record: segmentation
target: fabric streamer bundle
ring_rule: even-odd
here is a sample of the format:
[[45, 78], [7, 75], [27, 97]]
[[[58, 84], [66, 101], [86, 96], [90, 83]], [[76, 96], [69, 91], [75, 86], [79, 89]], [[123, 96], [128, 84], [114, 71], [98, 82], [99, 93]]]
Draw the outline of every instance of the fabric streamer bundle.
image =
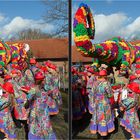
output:
[[82, 3], [76, 12], [74, 19], [73, 28], [74, 26], [73, 32], [74, 30], [74, 40], [78, 51], [84, 56], [88, 57], [92, 57], [94, 62], [92, 66], [96, 69], [98, 69], [101, 64], [105, 64], [109, 66], [110, 67], [116, 67], [120, 69], [120, 73], [123, 73], [130, 72], [130, 68], [132, 63], [140, 63], [140, 46], [137, 45], [135, 46], [126, 41], [120, 37], [115, 37], [109, 40], [107, 40], [102, 43], [96, 44], [92, 44], [91, 40], [89, 39], [94, 39], [95, 31], [95, 23], [90, 9], [87, 5]]
[[21, 63], [23, 63], [27, 57], [27, 52], [25, 47], [26, 47], [25, 43], [17, 43], [10, 45], [9, 45], [2, 40], [0, 42], [0, 70], [1, 72], [5, 70], [7, 65], [7, 64], [11, 63], [17, 65], [21, 65]]

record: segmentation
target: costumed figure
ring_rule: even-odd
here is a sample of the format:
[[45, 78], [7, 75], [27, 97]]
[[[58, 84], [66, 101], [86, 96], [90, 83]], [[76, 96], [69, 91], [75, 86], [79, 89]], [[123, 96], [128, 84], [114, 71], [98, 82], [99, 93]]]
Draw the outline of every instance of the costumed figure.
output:
[[121, 119], [120, 124], [122, 126], [126, 129], [125, 130], [132, 134], [132, 137], [135, 139], [140, 139], [140, 123], [137, 112], [138, 106], [138, 97], [140, 93], [139, 84], [135, 82], [132, 82], [127, 85], [127, 92], [126, 94], [121, 96], [120, 106], [120, 110], [124, 113]]
[[112, 92], [111, 87], [109, 83], [106, 79], [107, 79], [107, 71], [105, 70], [101, 70], [99, 73], [98, 78], [97, 80], [89, 81], [88, 85], [87, 86], [88, 91], [89, 95], [89, 111], [92, 115], [92, 117], [90, 125], [90, 130], [92, 134], [96, 134], [97, 132], [102, 136], [107, 136], [109, 132], [110, 133], [113, 132], [115, 128], [114, 123], [114, 117], [113, 113], [111, 109], [111, 103], [109, 98], [114, 98]]
[[86, 108], [83, 101], [81, 91], [81, 82], [78, 72], [77, 67], [73, 66], [72, 69], [72, 120], [78, 120], [82, 119], [83, 116], [86, 112]]
[[0, 57], [1, 55], [0, 60], [0, 73], [5, 72], [6, 70], [7, 65], [10, 63], [12, 64], [10, 65], [19, 66], [21, 67], [19, 68], [21, 68], [24, 62], [27, 57], [27, 53], [29, 50], [30, 49], [28, 44], [22, 43], [14, 43], [16, 44], [9, 45], [2, 40], [0, 42]]
[[122, 92], [125, 92], [124, 88], [125, 84], [123, 83], [117, 83], [113, 85], [112, 84], [112, 89], [114, 97], [114, 102], [113, 106], [112, 106], [114, 111], [115, 117], [118, 117], [119, 115], [119, 105], [120, 97]]
[[54, 115], [58, 114], [60, 105], [62, 104], [62, 99], [61, 94], [58, 87], [59, 85], [58, 76], [56, 74], [56, 66], [49, 61], [45, 62], [45, 64], [46, 68], [47, 66], [47, 70], [45, 75], [45, 79], [44, 90], [48, 93], [48, 97], [50, 101], [50, 105], [49, 108], [50, 115]]
[[94, 39], [95, 31], [95, 25], [93, 17], [90, 9], [87, 5], [82, 3], [79, 7], [75, 14], [73, 26], [74, 36], [74, 40], [78, 51], [84, 56], [93, 58], [94, 63], [93, 65], [94, 69], [98, 69], [99, 68], [101, 64], [106, 64], [110, 70], [110, 72], [113, 71], [113, 67], [116, 67], [119, 71], [120, 69], [120, 75], [124, 75], [130, 72], [131, 65], [132, 63], [136, 63], [139, 64], [140, 62], [140, 46], [135, 46], [130, 43], [119, 37], [115, 37], [102, 43], [94, 44], [92, 44], [91, 39]]
[[80, 90], [81, 93], [84, 104], [84, 105], [86, 108], [87, 110], [88, 106], [88, 94], [86, 89], [88, 78], [88, 74], [86, 73], [89, 73], [85, 71], [83, 72], [79, 72], [78, 74], [81, 80], [81, 92]]
[[43, 140], [47, 139], [48, 140], [55, 140], [56, 138], [55, 134], [54, 134], [50, 120], [49, 111], [48, 101], [48, 97], [47, 92], [42, 91], [42, 87], [44, 87], [44, 83], [43, 85], [44, 79], [45, 77], [43, 72], [41, 71], [37, 71], [39, 72], [35, 73], [35, 87], [33, 87], [29, 90], [23, 90], [26, 89], [22, 87], [22, 90], [26, 92], [28, 101], [25, 105], [26, 107], [30, 109], [28, 125], [29, 127], [28, 139], [31, 140], [36, 139]]
[[16, 127], [13, 120], [11, 113], [13, 109], [14, 105], [14, 92], [13, 85], [9, 82], [5, 82], [2, 86], [1, 84], [0, 94], [0, 131], [4, 133], [5, 134], [5, 138], [9, 139], [10, 140], [15, 140], [16, 138]]

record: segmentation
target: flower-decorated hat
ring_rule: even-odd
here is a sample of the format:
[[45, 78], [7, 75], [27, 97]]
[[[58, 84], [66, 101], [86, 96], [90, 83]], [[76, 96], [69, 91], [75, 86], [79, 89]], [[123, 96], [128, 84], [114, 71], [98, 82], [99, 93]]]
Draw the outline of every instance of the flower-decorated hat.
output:
[[111, 89], [116, 90], [121, 88], [121, 85], [120, 84], [116, 84], [111, 87], [113, 88]]
[[128, 84], [127, 87], [129, 90], [138, 94], [140, 90], [139, 85], [139, 84], [135, 82], [132, 82]]
[[31, 88], [28, 86], [22, 86], [21, 89], [23, 91], [28, 92]]
[[94, 74], [97, 74], [98, 76], [98, 72], [94, 71], [94, 69], [90, 67], [90, 68], [87, 69], [87, 72]]
[[101, 76], [107, 76], [107, 71], [105, 69], [101, 69], [103, 70], [100, 70], [98, 75]]
[[12, 79], [11, 75], [9, 74], [5, 74], [4, 76], [4, 80], [7, 80]]
[[44, 73], [41, 71], [37, 71], [39, 72], [36, 72], [34, 77], [36, 81], [37, 80], [43, 80], [45, 77]]
[[72, 75], [73, 74], [77, 74], [78, 72], [74, 66], [71, 68]]
[[43, 72], [47, 72], [48, 70], [46, 66], [41, 66], [41, 68], [40, 68]]
[[132, 81], [138, 78], [134, 75], [130, 75], [129, 78], [130, 81]]
[[136, 74], [140, 74], [140, 70], [136, 70], [136, 72], [135, 70]]
[[18, 74], [18, 70], [14, 69], [11, 71], [12, 76], [14, 74]]
[[136, 69], [140, 69], [140, 64], [137, 64], [135, 65]]
[[11, 82], [5, 82], [1, 87], [7, 92], [11, 93], [9, 94], [14, 94], [14, 90], [13, 86]]
[[34, 58], [30, 58], [30, 64], [36, 64], [36, 59]]
[[49, 61], [45, 62], [45, 65], [50, 68], [56, 71], [56, 69], [57, 67]]

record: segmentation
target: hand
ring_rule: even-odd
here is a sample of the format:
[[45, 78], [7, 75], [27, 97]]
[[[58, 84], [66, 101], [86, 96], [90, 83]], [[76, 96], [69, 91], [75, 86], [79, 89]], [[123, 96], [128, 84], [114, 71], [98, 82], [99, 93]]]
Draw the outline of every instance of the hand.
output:
[[28, 92], [30, 89], [30, 87], [22, 87], [20, 88], [23, 92], [28, 93]]
[[24, 106], [26, 110], [27, 109], [29, 108], [29, 102], [27, 101]]

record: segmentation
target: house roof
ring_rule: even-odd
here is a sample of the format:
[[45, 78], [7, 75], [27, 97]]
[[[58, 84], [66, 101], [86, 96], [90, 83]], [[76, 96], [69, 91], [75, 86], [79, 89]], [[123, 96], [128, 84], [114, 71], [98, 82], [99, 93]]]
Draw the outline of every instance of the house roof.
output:
[[140, 40], [137, 40], [129, 42], [134, 45], [139, 44], [140, 44]]
[[[48, 38], [50, 39], [46, 39], [30, 40], [18, 41], [12, 42], [8, 42], [6, 43], [11, 44], [19, 42], [23, 42], [29, 44], [29, 46], [30, 46], [34, 56], [38, 59], [53, 59], [57, 60], [57, 59], [61, 60], [66, 59], [64, 60], [68, 60], [69, 52], [68, 54], [69, 49], [68, 44], [68, 39], [66, 38], [61, 38], [63, 39], [57, 38]], [[72, 53], [71, 51], [72, 58], [71, 60], [76, 63], [77, 62], [91, 63], [93, 58], [87, 57], [82, 56], [80, 52], [77, 51], [76, 46], [71, 46]], [[131, 42], [131, 44], [139, 44], [140, 42], [140, 40], [136, 40], [136, 41]]]
[[25, 43], [29, 44], [29, 45], [34, 56], [38, 59], [53, 59], [51, 58], [60, 59], [68, 59], [68, 39], [66, 38], [61, 38], [63, 39], [57, 38], [50, 38], [48, 39], [29, 40], [19, 41], [11, 42], [7, 42], [8, 44], [19, 43], [19, 42], [21, 43]]
[[92, 58], [90, 57], [86, 57], [82, 56], [80, 52], [78, 52], [76, 46], [72, 46], [71, 48], [72, 52], [71, 51], [72, 55], [72, 61], [73, 63], [80, 62], [84, 62], [89, 63], [87, 62], [92, 62]]

